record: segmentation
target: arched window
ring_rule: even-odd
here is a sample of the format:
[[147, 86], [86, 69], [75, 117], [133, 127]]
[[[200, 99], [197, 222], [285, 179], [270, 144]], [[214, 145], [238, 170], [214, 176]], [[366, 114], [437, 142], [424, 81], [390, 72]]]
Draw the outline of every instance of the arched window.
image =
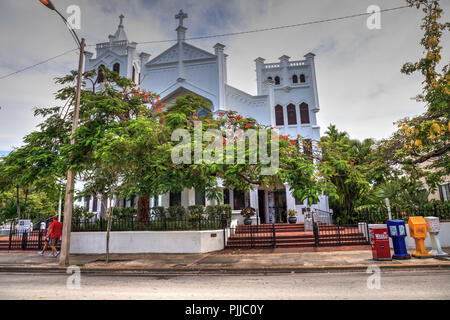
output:
[[99, 83], [103, 83], [105, 80], [104, 69], [105, 71], [105, 67], [102, 63], [102, 65], [100, 65], [98, 69], [98, 73], [97, 82]]
[[296, 109], [295, 105], [291, 104], [290, 103], [287, 107], [287, 111], [288, 125], [295, 125], [297, 124]]
[[293, 75], [292, 80], [293, 83], [298, 83], [298, 79], [297, 75]]
[[278, 76], [276, 76], [274, 82], [275, 80], [275, 85], [279, 85], [280, 83], [280, 77]]
[[116, 73], [120, 74], [120, 65], [119, 63], [115, 63], [113, 66], [113, 71], [118, 72]]
[[306, 81], [305, 75], [303, 74], [301, 74], [300, 77], [300, 81], [301, 83], [305, 83]]
[[268, 80], [273, 80], [273, 78], [269, 76], [267, 79]]
[[310, 122], [309, 115], [309, 111], [308, 104], [304, 103], [300, 104], [300, 110], [301, 124], [309, 124]]
[[281, 105], [277, 105], [275, 108], [275, 116], [276, 124], [277, 126], [281, 126], [284, 125], [284, 121], [283, 108]]

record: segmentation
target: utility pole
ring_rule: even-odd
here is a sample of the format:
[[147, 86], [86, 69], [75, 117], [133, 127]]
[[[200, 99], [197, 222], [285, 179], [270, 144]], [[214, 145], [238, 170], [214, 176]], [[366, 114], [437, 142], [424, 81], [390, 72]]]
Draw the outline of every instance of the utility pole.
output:
[[[64, 217], [62, 235], [61, 252], [59, 262], [60, 265], [69, 265], [71, 229], [71, 227], [73, 204], [73, 194], [75, 174], [70, 168], [67, 173], [66, 190], [64, 208]], [[80, 41], [75, 31], [70, 27], [68, 22], [64, 16], [57, 10], [50, 0], [38, 0], [49, 9], [56, 12], [62, 19], [78, 46], [80, 51], [79, 59], [78, 72], [74, 113], [72, 127], [71, 145], [75, 145], [75, 139], [74, 137], [76, 129], [78, 125], [81, 91], [82, 78], [85, 50], [85, 40], [84, 38]]]

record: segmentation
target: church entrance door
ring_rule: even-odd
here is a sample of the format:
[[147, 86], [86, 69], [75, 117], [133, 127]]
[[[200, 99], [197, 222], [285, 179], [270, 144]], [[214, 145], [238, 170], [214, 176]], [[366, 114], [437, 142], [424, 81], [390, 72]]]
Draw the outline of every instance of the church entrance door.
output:
[[275, 223], [287, 223], [287, 210], [286, 195], [286, 191], [287, 190], [283, 189], [281, 190], [273, 191], [269, 196], [269, 200], [273, 200], [269, 202], [269, 209], [270, 215], [272, 219], [271, 220]]

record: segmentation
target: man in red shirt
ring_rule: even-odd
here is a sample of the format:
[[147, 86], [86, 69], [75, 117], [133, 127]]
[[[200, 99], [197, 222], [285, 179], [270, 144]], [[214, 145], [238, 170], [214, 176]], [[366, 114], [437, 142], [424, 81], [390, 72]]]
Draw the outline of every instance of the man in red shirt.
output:
[[49, 255], [55, 257], [59, 256], [57, 255], [61, 252], [57, 251], [56, 247], [61, 236], [63, 225], [58, 221], [58, 217], [56, 215], [54, 218], [53, 216], [53, 221], [48, 230], [47, 234], [50, 238], [49, 245], [51, 247], [52, 253]]

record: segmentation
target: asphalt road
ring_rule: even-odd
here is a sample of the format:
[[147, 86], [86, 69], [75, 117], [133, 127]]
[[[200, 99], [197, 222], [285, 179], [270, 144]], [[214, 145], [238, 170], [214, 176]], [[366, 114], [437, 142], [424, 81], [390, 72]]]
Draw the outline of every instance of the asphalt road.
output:
[[[256, 299], [277, 300], [304, 299], [450, 299], [450, 271], [428, 270], [423, 271], [404, 271], [382, 272], [378, 281], [374, 278], [375, 274], [357, 272], [341, 273], [323, 273], [252, 275], [145, 276], [125, 276], [81, 275], [78, 289], [74, 276], [59, 274], [34, 274], [0, 273], [0, 299], [127, 299], [155, 299], [194, 300], [198, 299], [209, 300], [223, 299], [227, 300]], [[70, 288], [67, 287], [68, 278]]]

